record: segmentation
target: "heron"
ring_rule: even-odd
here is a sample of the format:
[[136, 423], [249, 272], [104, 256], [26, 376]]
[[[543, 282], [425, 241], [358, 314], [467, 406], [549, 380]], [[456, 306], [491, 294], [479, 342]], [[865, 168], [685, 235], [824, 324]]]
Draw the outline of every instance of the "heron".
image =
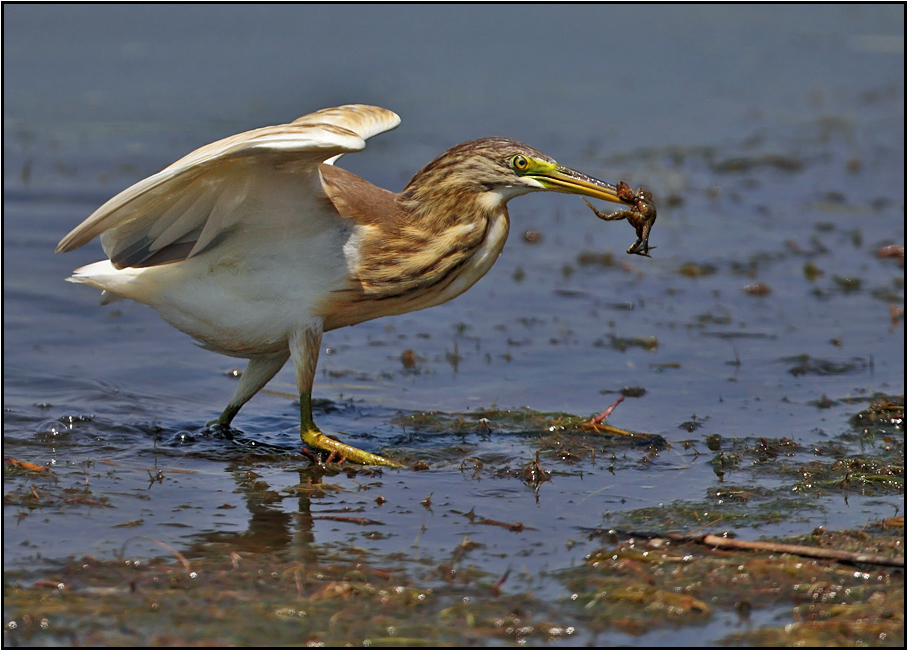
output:
[[68, 280], [102, 290], [101, 304], [126, 298], [152, 306], [167, 323], [194, 338], [205, 349], [249, 361], [229, 404], [211, 426], [229, 426], [239, 411], [291, 359], [299, 397], [300, 436], [305, 446], [335, 458], [368, 465], [400, 466], [393, 459], [356, 448], [320, 431], [312, 417], [312, 390], [323, 333], [376, 318], [424, 309], [456, 298], [487, 273], [503, 249], [509, 230], [508, 200], [537, 190], [570, 193], [632, 206], [634, 201], [620, 198], [615, 186], [561, 165], [547, 155], [520, 142], [502, 137], [480, 138], [451, 147], [420, 170], [399, 194], [382, 189], [336, 165], [341, 155], [362, 150], [370, 137], [398, 127], [401, 118], [390, 110], [368, 105], [348, 105], [316, 111], [286, 124], [258, 128], [208, 144], [112, 197], [58, 243], [56, 253], [72, 251], [99, 236], [107, 259], [76, 269]]

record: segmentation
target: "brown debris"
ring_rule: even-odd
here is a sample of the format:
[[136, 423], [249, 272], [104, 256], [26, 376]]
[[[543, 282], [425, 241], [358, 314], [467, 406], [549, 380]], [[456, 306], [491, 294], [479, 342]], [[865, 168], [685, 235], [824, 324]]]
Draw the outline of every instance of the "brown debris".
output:
[[810, 546], [778, 543], [767, 541], [748, 541], [712, 534], [683, 534], [677, 533], [649, 534], [637, 532], [626, 532], [637, 538], [663, 538], [677, 542], [692, 542], [712, 547], [716, 549], [731, 549], [757, 551], [764, 551], [772, 553], [781, 553], [806, 557], [827, 559], [850, 564], [860, 563], [896, 567], [905, 567], [905, 556], [895, 557]]
[[597, 425], [603, 422], [625, 398], [622, 394], [613, 404], [612, 404], [604, 411], [598, 416], [591, 419], [590, 424]]
[[885, 245], [877, 249], [876, 256], [882, 259], [892, 258], [897, 260], [903, 267], [905, 263], [905, 249], [904, 245]]
[[49, 472], [47, 467], [15, 459], [10, 457], [5, 459], [7, 463], [8, 463], [13, 467], [28, 471]]

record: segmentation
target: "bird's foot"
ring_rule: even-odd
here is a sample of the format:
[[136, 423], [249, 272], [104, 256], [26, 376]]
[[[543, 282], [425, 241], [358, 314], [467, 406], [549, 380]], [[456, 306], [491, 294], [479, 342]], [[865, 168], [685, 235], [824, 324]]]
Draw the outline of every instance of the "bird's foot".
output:
[[301, 439], [309, 447], [329, 452], [329, 463], [336, 458], [366, 465], [381, 465], [393, 467], [404, 467], [399, 463], [381, 456], [364, 451], [331, 438], [316, 429], [306, 429], [301, 432]]
[[205, 427], [212, 428], [229, 428], [232, 421], [238, 412], [241, 405], [237, 406], [232, 404], [226, 408], [218, 418], [207, 423]]

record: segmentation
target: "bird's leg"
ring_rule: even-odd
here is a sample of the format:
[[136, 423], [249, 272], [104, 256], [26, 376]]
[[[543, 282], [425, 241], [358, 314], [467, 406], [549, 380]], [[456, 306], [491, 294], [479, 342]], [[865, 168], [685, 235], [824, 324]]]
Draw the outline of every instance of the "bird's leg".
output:
[[249, 362], [240, 379], [239, 384], [232, 399], [219, 418], [206, 424], [210, 426], [218, 425], [228, 426], [241, 408], [249, 399], [265, 386], [284, 365], [290, 356], [290, 351], [286, 350], [277, 353], [250, 358]]
[[382, 465], [400, 467], [399, 463], [340, 442], [323, 434], [315, 424], [312, 416], [311, 393], [318, 357], [322, 333], [322, 321], [318, 322], [294, 332], [290, 338], [290, 349], [295, 370], [300, 402], [300, 431], [301, 439], [307, 446], [328, 452], [354, 462], [369, 465]]

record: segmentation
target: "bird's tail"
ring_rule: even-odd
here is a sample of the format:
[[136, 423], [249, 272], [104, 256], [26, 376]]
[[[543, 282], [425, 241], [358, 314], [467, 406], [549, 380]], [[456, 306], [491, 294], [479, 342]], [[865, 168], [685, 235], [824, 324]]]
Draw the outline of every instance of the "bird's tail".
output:
[[102, 290], [100, 304], [105, 305], [115, 301], [127, 298], [129, 293], [127, 288], [134, 275], [131, 269], [117, 270], [109, 260], [103, 260], [79, 268], [74, 271], [72, 276], [66, 279], [66, 281], [90, 286]]

